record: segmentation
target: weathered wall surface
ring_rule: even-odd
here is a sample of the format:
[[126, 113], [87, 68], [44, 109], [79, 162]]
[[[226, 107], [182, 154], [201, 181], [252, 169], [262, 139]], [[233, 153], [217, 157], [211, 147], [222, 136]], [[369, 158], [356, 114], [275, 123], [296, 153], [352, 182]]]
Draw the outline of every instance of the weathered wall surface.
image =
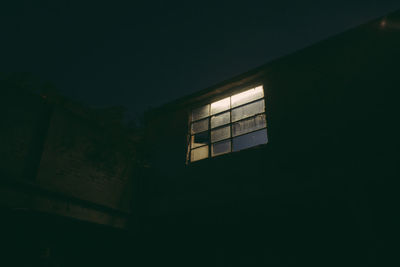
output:
[[103, 127], [94, 122], [62, 109], [56, 109], [52, 117], [38, 172], [37, 183], [44, 187], [100, 204], [128, 211], [130, 203], [132, 165], [134, 153], [129, 143], [129, 136], [120, 131]]
[[1, 149], [1, 162], [0, 166], [1, 178], [2, 205], [14, 209], [25, 209], [51, 213], [118, 227], [126, 227], [131, 208], [133, 193], [133, 180], [135, 176], [134, 166], [137, 159], [135, 143], [137, 139], [119, 124], [102, 121], [81, 110], [75, 110], [64, 107], [61, 103], [15, 88], [11, 88], [6, 84], [2, 84], [2, 131], [0, 131]]

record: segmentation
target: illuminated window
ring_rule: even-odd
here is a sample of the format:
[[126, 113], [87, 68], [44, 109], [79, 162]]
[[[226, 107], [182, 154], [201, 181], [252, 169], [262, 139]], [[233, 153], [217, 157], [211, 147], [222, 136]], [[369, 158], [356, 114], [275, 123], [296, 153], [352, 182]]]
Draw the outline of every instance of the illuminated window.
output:
[[262, 85], [248, 90], [197, 108], [193, 109], [191, 115], [190, 136], [188, 160], [192, 162], [232, 152], [238, 151], [263, 144], [268, 143], [267, 132], [267, 127], [265, 109], [264, 91]]

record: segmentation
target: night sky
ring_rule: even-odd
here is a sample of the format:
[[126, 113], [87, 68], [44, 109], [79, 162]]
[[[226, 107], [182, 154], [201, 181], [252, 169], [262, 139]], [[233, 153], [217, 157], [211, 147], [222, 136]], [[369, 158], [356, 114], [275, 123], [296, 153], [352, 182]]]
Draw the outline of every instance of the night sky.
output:
[[400, 8], [400, 0], [362, 0], [356, 1], [344, 0], [322, 1], [242, 1], [237, 4], [232, 1], [187, 1], [179, 3], [170, 1], [150, 1], [140, 4], [135, 1], [50, 1], [1, 1], [0, 6], [0, 72], [30, 72], [41, 79], [53, 82], [62, 94], [72, 99], [94, 107], [122, 105], [128, 109], [130, 116], [136, 117], [144, 111], [205, 88], [299, 49]]

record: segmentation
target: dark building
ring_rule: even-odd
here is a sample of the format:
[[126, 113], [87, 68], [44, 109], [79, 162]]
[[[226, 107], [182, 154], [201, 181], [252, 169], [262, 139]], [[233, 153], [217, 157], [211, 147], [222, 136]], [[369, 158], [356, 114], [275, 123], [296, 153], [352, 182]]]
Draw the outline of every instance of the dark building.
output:
[[14, 266], [35, 266], [47, 261], [69, 266], [84, 265], [100, 265], [108, 258], [114, 262], [114, 258], [121, 255], [121, 243], [125, 238], [127, 229], [135, 224], [131, 211], [134, 207], [134, 179], [137, 175], [138, 145], [139, 139], [136, 132], [132, 132], [118, 122], [118, 109], [102, 110], [93, 110], [74, 103], [54, 94], [37, 94], [26, 88], [16, 79], [2, 79], [1, 84], [1, 111], [0, 182], [0, 204], [2, 220], [2, 239], [7, 249], [5, 255], [11, 257], [1, 258], [1, 265], [8, 261]]
[[384, 18], [370, 22], [192, 95], [183, 98], [147, 114], [148, 124], [146, 135], [147, 159], [150, 166], [147, 176], [147, 216], [143, 227], [156, 238], [157, 257], [151, 264], [158, 265], [166, 261], [177, 266], [339, 266], [363, 266], [392, 264], [395, 255], [391, 242], [397, 216], [393, 213], [398, 205], [397, 194], [394, 186], [398, 176], [399, 128], [397, 124], [399, 113], [400, 16], [398, 12]]
[[395, 266], [397, 262], [394, 233], [399, 222], [396, 213], [399, 204], [397, 191], [399, 136], [399, 113], [400, 12], [395, 13], [360, 26], [204, 90], [148, 112], [144, 132], [132, 132], [107, 117], [107, 113], [94, 113], [73, 105], [69, 102], [17, 91], [10, 84], [2, 83], [2, 101], [1, 162], [1, 209], [9, 254], [16, 262], [28, 265], [38, 255], [51, 254], [62, 266], [134, 264], [144, 266]]

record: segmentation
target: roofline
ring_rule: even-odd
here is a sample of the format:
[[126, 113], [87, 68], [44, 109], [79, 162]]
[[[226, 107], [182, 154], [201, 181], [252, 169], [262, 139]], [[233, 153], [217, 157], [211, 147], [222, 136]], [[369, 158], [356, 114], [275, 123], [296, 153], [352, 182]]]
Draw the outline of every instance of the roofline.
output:
[[[308, 46], [300, 48], [297, 50], [276, 58], [250, 70], [222, 81], [199, 91], [191, 93], [148, 111], [145, 115], [147, 117], [165, 110], [171, 110], [172, 107], [177, 108], [198, 102], [200, 97], [204, 96], [216, 91], [221, 93], [235, 86], [235, 84], [242, 82], [244, 79], [249, 78], [253, 79], [266, 73], [270, 70], [271, 67], [290, 57], [294, 57], [317, 46], [321, 45], [334, 39], [339, 38], [354, 31], [364, 27], [375, 26], [379, 26], [381, 21], [396, 14], [400, 15], [400, 9], [399, 9], [384, 15], [376, 18], [364, 23], [355, 26], [344, 31], [321, 40]], [[228, 87], [230, 88], [223, 88]]]

